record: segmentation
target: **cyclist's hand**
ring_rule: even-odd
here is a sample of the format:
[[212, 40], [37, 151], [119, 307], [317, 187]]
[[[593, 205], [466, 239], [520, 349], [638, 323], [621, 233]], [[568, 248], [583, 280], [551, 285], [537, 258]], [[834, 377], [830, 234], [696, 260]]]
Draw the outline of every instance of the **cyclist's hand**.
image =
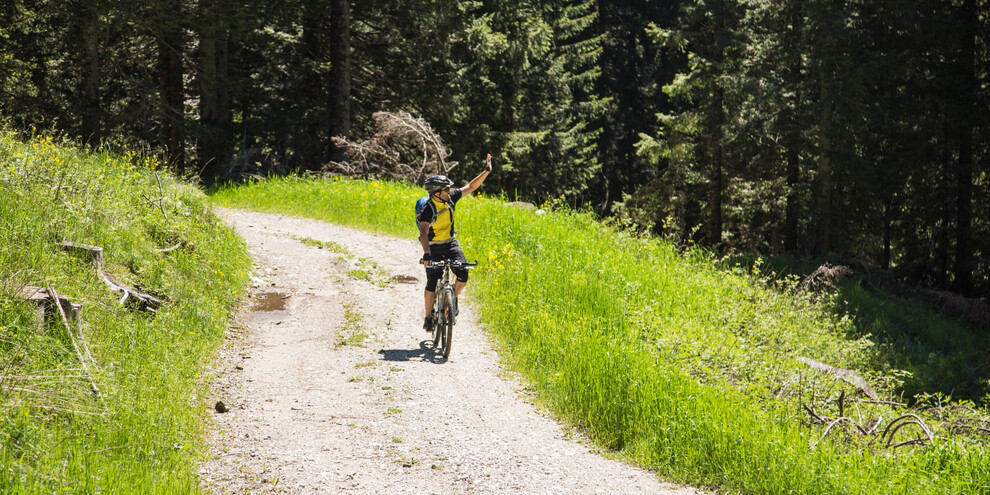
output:
[[421, 264], [426, 265], [430, 265], [432, 261], [432, 258], [431, 253], [425, 253], [420, 261]]
[[491, 172], [492, 172], [492, 165], [491, 158], [492, 158], [491, 154], [487, 154], [486, 162], [484, 171]]

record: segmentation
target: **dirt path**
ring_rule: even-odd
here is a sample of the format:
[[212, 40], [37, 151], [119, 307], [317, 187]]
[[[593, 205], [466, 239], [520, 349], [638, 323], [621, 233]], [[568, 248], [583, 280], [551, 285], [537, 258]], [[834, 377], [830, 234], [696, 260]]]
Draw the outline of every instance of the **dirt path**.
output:
[[324, 493], [501, 494], [650, 493], [686, 495], [698, 492], [661, 483], [653, 474], [597, 455], [576, 435], [564, 429], [528, 402], [521, 384], [500, 370], [497, 356], [478, 327], [469, 301], [463, 301], [449, 361], [434, 354], [421, 327], [424, 274], [416, 262], [421, 253], [418, 242], [370, 234], [312, 220], [234, 210], [221, 210], [217, 213], [245, 238], [255, 262], [254, 299], [265, 303], [243, 311], [218, 364], [214, 393], [229, 411], [216, 414], [211, 432], [212, 452], [201, 468], [205, 487], [217, 493]]

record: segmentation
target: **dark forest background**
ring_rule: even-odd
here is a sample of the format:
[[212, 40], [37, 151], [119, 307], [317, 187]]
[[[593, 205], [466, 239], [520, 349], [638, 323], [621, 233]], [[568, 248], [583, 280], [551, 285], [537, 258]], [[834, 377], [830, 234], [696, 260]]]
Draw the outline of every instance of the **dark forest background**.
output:
[[362, 139], [374, 132], [374, 112], [407, 112], [428, 121], [443, 138], [459, 165], [450, 172], [459, 181], [475, 176], [488, 152], [495, 156], [496, 172], [485, 184], [511, 198], [539, 202], [552, 199], [591, 209], [618, 224], [726, 251], [852, 260], [880, 269], [895, 279], [986, 298], [990, 268], [990, 98], [987, 0], [671, 0], [561, 1], [229, 0], [6, 0], [0, 4], [0, 116], [6, 126], [26, 132], [56, 132], [95, 147], [142, 150], [159, 154], [176, 173], [212, 184], [245, 167], [284, 172], [319, 169], [341, 156], [331, 137]]

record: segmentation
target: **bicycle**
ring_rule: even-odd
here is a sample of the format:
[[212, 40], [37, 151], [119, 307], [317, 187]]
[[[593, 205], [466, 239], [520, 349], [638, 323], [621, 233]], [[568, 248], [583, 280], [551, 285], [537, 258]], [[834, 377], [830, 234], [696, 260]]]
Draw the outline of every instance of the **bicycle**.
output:
[[473, 268], [477, 263], [469, 263], [463, 264], [458, 261], [443, 260], [430, 263], [428, 268], [442, 268], [443, 272], [437, 286], [436, 295], [432, 312], [433, 316], [433, 341], [434, 349], [442, 354], [444, 358], [449, 357], [452, 344], [452, 335], [457, 304], [455, 289], [455, 282], [456, 278], [453, 272], [453, 268]]

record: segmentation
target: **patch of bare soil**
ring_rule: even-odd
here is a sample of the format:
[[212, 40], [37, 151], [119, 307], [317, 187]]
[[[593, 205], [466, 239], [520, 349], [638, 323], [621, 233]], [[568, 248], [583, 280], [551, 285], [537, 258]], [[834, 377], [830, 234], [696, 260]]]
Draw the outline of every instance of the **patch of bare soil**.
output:
[[218, 210], [218, 214], [245, 238], [255, 262], [252, 301], [245, 306], [216, 365], [213, 389], [218, 408], [208, 435], [212, 450], [200, 469], [204, 488], [215, 493], [437, 493], [506, 494], [645, 493], [686, 495], [700, 492], [663, 483], [652, 473], [601, 456], [575, 433], [565, 429], [527, 401], [523, 385], [500, 369], [497, 355], [476, 322], [467, 288], [448, 361], [434, 353], [422, 326], [424, 272], [417, 262], [421, 254], [417, 240], [390, 238], [305, 219], [235, 210]]

